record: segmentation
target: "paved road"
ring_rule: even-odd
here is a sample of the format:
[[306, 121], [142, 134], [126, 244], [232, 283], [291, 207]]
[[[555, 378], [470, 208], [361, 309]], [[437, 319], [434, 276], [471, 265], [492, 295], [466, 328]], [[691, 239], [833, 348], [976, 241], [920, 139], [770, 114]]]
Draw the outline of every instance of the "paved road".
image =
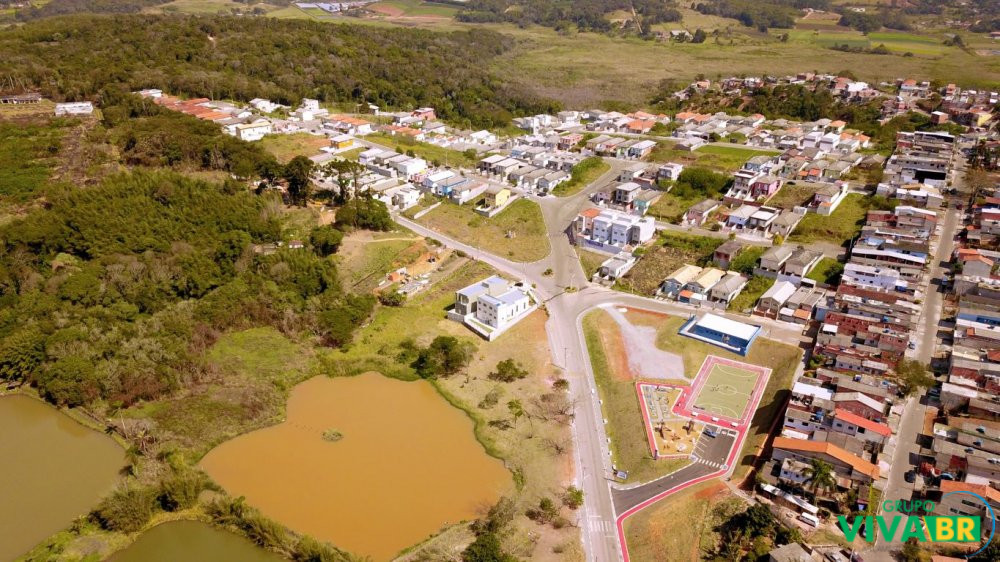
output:
[[612, 488], [612, 496], [616, 513], [620, 514], [658, 495], [691, 481], [716, 472], [723, 472], [727, 469], [723, 467], [736, 438], [730, 434], [720, 434], [714, 438], [710, 437], [703, 433], [696, 448], [701, 452], [691, 463], [672, 473], [647, 483], [626, 488]]
[[[934, 280], [944, 279], [945, 264], [949, 263], [954, 247], [954, 238], [960, 215], [954, 208], [944, 211], [944, 218], [937, 247], [929, 274], [930, 283], [926, 292], [923, 309], [918, 330], [919, 342], [911, 355], [922, 363], [929, 363], [937, 347], [937, 338], [942, 306], [943, 294]], [[896, 436], [896, 445], [883, 496], [884, 501], [908, 500], [912, 497], [913, 485], [906, 482], [904, 476], [912, 467], [918, 450], [917, 439], [922, 429], [926, 408], [920, 401], [919, 396], [911, 396], [906, 401]], [[864, 555], [867, 561], [880, 562], [892, 560], [889, 551], [900, 547], [899, 543], [889, 543], [880, 532], [872, 553]]]
[[[424, 236], [435, 238], [448, 247], [460, 250], [508, 275], [534, 284], [536, 293], [545, 304], [549, 317], [545, 327], [554, 364], [564, 369], [575, 407], [572, 425], [577, 468], [576, 481], [586, 498], [580, 514], [583, 543], [587, 561], [609, 562], [622, 559], [621, 546], [615, 525], [617, 512], [611, 486], [612, 471], [607, 437], [582, 328], [580, 323], [586, 312], [601, 305], [612, 304], [641, 308], [674, 315], [687, 316], [697, 311], [691, 306], [623, 293], [588, 283], [569, 235], [571, 224], [592, 194], [612, 181], [629, 162], [610, 159], [611, 169], [576, 195], [561, 198], [528, 196], [539, 204], [548, 230], [551, 250], [547, 258], [531, 263], [513, 262], [480, 249], [473, 244], [457, 240], [399, 215], [394, 217], [398, 223]], [[668, 481], [651, 483], [646, 490], [649, 498], [667, 489], [720, 470], [702, 462]], [[764, 327], [763, 336], [790, 342], [803, 339], [799, 327], [756, 317], [753, 321]], [[716, 463], [726, 455], [718, 451], [730, 438], [720, 436], [705, 458]], [[553, 270], [551, 275], [542, 275], [548, 269]], [[645, 493], [635, 490], [636, 498]], [[725, 314], [734, 318], [746, 318]]]

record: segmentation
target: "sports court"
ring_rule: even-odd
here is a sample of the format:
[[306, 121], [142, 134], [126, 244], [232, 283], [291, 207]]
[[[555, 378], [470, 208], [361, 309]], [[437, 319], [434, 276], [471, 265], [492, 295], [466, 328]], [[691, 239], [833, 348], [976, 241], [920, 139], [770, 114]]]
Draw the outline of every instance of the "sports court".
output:
[[771, 372], [768, 368], [709, 355], [705, 359], [694, 381], [693, 396], [688, 403], [688, 407], [695, 413], [703, 413], [726, 418], [731, 421], [746, 422], [750, 416], [751, 405], [755, 406]]

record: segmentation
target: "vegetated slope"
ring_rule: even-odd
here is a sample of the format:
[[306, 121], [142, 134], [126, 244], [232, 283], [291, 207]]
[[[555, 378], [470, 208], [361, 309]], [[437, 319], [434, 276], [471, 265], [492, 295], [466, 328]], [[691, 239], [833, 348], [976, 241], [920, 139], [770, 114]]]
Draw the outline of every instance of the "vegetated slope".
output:
[[463, 11], [458, 14], [457, 19], [468, 22], [513, 22], [521, 25], [534, 24], [560, 29], [573, 25], [582, 30], [597, 31], [610, 31], [615, 27], [607, 15], [618, 11], [633, 12], [638, 16], [645, 32], [647, 27], [657, 23], [681, 20], [681, 13], [676, 9], [674, 0], [529, 0], [525, 1], [511, 0], [471, 0]]
[[44, 95], [59, 99], [93, 99], [108, 84], [121, 84], [130, 89], [153, 87], [184, 95], [245, 100], [263, 96], [282, 103], [294, 103], [305, 96], [333, 102], [370, 102], [385, 107], [410, 108], [423, 105], [434, 105], [440, 117], [475, 126], [506, 125], [513, 115], [557, 110], [555, 103], [535, 98], [487, 72], [490, 61], [513, 46], [511, 38], [485, 30], [442, 33], [410, 29], [394, 29], [263, 18], [245, 18], [131, 15], [114, 17], [81, 15], [39, 20], [0, 32], [0, 73], [39, 87]]

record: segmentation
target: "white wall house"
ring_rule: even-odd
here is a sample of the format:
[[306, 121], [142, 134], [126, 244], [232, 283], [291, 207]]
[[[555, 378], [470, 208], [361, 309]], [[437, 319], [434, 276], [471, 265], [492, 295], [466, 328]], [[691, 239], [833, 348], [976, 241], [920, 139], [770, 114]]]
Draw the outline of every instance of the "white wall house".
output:
[[273, 132], [273, 126], [269, 121], [263, 120], [259, 120], [251, 123], [244, 123], [235, 125], [234, 130], [234, 136], [245, 141], [257, 141], [261, 139], [265, 136]]
[[94, 108], [92, 102], [72, 102], [68, 103], [58, 103], [55, 107], [55, 116], [70, 115], [89, 115], [93, 113]]

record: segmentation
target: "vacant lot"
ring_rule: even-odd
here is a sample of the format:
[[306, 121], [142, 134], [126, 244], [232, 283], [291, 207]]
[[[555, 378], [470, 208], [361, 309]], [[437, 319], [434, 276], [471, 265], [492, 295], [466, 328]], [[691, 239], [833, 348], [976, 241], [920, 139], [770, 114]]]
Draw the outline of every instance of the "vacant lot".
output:
[[868, 207], [868, 198], [860, 194], [849, 194], [831, 215], [823, 216], [813, 213], [807, 214], [798, 225], [789, 238], [791, 241], [807, 243], [818, 241], [834, 242], [843, 245], [853, 238], [859, 232], [864, 223]]
[[555, 187], [552, 192], [555, 196], [568, 196], [577, 193], [582, 189], [594, 182], [604, 174], [610, 170], [610, 165], [599, 157], [592, 157], [584, 160], [578, 164], [573, 168], [571, 178]]
[[589, 313], [583, 320], [584, 330], [589, 355], [596, 383], [601, 395], [603, 413], [609, 422], [606, 426], [615, 466], [629, 472], [629, 482], [643, 482], [669, 473], [688, 463], [687, 459], [666, 459], [654, 460], [650, 451], [633, 378], [627, 370], [627, 359], [618, 325], [606, 311], [598, 310]]
[[775, 280], [771, 278], [760, 276], [752, 276], [743, 291], [729, 303], [728, 310], [735, 312], [745, 312], [752, 308], [763, 293], [765, 292], [774, 284]]
[[815, 192], [816, 188], [805, 183], [794, 183], [788, 182], [783, 185], [780, 190], [771, 197], [765, 204], [784, 209], [791, 209], [796, 206], [801, 206], [806, 204], [812, 197]]
[[380, 132], [365, 136], [366, 140], [380, 144], [399, 153], [410, 153], [427, 161], [429, 165], [474, 168], [478, 162], [478, 157], [474, 155], [468, 155], [462, 152], [419, 141], [401, 135], [395, 136]]
[[808, 273], [807, 277], [820, 283], [824, 283], [828, 285], [835, 285], [839, 283], [841, 275], [844, 270], [844, 265], [835, 259], [827, 257], [823, 257], [813, 270]]
[[606, 255], [599, 253], [582, 249], [583, 248], [577, 248], [577, 252], [583, 269], [586, 275], [587, 279], [590, 279], [604, 261], [608, 259]]
[[446, 18], [451, 18], [458, 11], [457, 7], [418, 0], [382, 0], [382, 1], [369, 5], [368, 9], [383, 15], [394, 17], [422, 17], [430, 16]]
[[659, 560], [682, 561], [712, 560], [719, 546], [720, 538], [716, 529], [724, 519], [724, 515], [741, 511], [745, 504], [726, 489], [725, 485], [716, 479], [689, 488], [656, 503], [636, 513], [627, 519], [624, 525], [627, 545], [631, 560]]
[[515, 201], [499, 214], [491, 218], [486, 218], [474, 212], [470, 205], [461, 206], [445, 202], [420, 218], [419, 222], [431, 228], [486, 251], [514, 261], [523, 262], [531, 262], [539, 260], [548, 255], [550, 248], [543, 217], [537, 203], [522, 198]]
[[663, 194], [649, 209], [648, 214], [664, 221], [675, 224], [679, 224], [683, 218], [683, 214], [692, 206], [702, 200], [702, 197], [683, 198], [668, 192]]
[[297, 133], [288, 135], [268, 135], [259, 141], [264, 149], [274, 155], [279, 162], [286, 163], [298, 155], [307, 156], [312, 156], [320, 153], [320, 148], [331, 145], [329, 139], [323, 136], [317, 136], [306, 133]]
[[429, 249], [421, 238], [399, 233], [373, 233], [366, 231], [358, 231], [346, 236], [335, 258], [338, 266], [338, 273], [344, 286], [354, 292], [362, 292], [374, 289], [384, 278], [386, 274], [411, 263]]
[[652, 295], [668, 275], [684, 264], [702, 264], [709, 260], [717, 247], [723, 243], [724, 239], [679, 234], [666, 231], [645, 253], [638, 262], [618, 283], [618, 288], [643, 295]]

